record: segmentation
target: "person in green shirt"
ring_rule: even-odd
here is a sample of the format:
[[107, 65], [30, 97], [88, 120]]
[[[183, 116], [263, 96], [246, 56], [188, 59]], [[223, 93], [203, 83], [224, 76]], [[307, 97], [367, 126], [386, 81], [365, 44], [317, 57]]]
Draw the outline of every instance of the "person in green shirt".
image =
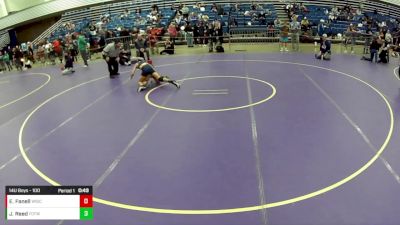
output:
[[3, 60], [3, 53], [4, 52], [0, 51], [0, 72], [3, 73], [3, 71], [6, 71], [5, 62]]
[[88, 67], [87, 58], [88, 60], [87, 43], [87, 42], [84, 35], [83, 34], [79, 34], [78, 41], [78, 46], [79, 52], [80, 52], [84, 62], [84, 67]]
[[3, 56], [3, 61], [7, 66], [9, 71], [11, 71], [13, 68], [10, 61], [9, 55], [6, 51], [5, 54]]

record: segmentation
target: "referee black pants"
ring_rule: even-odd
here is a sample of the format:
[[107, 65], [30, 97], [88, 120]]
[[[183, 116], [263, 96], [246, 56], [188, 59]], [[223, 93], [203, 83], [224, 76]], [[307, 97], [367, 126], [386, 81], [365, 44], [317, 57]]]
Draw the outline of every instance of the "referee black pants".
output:
[[118, 74], [118, 67], [119, 67], [118, 63], [116, 59], [116, 57], [109, 57], [109, 61], [107, 62], [108, 66], [108, 71], [109, 69], [110, 76], [113, 76]]

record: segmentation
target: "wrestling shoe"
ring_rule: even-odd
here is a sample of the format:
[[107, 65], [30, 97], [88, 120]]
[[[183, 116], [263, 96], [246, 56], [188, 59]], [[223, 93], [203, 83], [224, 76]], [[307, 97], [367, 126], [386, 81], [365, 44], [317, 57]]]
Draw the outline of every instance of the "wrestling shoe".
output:
[[138, 94], [139, 93], [145, 90], [147, 88], [144, 86], [139, 86], [137, 90]]
[[180, 86], [180, 85], [177, 81], [173, 80], [168, 83], [170, 83], [177, 87], [179, 90]]

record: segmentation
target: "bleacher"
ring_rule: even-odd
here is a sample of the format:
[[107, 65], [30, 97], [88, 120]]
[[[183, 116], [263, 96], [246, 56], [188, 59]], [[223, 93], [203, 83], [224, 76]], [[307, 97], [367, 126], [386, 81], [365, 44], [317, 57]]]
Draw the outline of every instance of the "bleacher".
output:
[[[112, 20], [105, 28], [109, 30], [114, 30], [119, 27], [124, 28], [128, 28], [137, 27], [142, 29], [146, 28], [149, 24], [138, 25], [135, 21], [136, 15], [134, 11], [139, 6], [131, 1], [124, 1], [115, 3], [102, 5], [70, 11], [63, 14], [62, 18], [63, 22], [73, 22], [75, 25], [75, 30], [69, 31], [62, 26], [54, 32], [52, 38], [63, 36], [68, 32], [78, 32], [87, 27], [89, 21], [99, 21], [101, 15], [110, 14]], [[239, 27], [247, 27], [256, 25], [253, 20], [253, 17], [244, 15], [243, 11], [239, 12], [234, 12], [230, 10], [234, 3], [230, 1], [217, 1], [205, 0], [206, 6], [205, 12], [199, 12], [199, 9], [193, 9], [193, 5], [198, 1], [180, 1], [189, 7], [191, 12], [206, 13], [209, 17], [211, 21], [217, 19], [222, 21], [224, 25], [224, 32], [227, 33], [228, 29], [229, 15], [235, 18]], [[315, 25], [318, 24], [321, 19], [328, 20], [328, 16], [324, 12], [325, 9], [330, 10], [333, 5], [340, 7], [344, 6], [347, 2], [336, 0], [323, 0], [319, 1], [311, 0], [306, 1], [296, 1], [305, 3], [310, 12], [306, 15], [309, 21], [314, 24], [314, 29], [316, 29]], [[364, 11], [369, 15], [380, 21], [383, 20], [388, 20], [392, 18], [396, 15], [400, 15], [400, 9], [381, 2], [371, 1], [367, 1], [363, 3]], [[139, 4], [142, 11], [140, 16], [145, 17], [149, 14], [151, 5], [157, 4], [161, 12], [164, 17], [161, 19], [160, 26], [167, 26], [171, 20], [173, 11], [170, 9], [172, 1], [150, 0], [152, 1], [143, 1]], [[268, 9], [271, 13], [266, 19], [266, 23], [271, 23], [274, 19], [278, 17], [278, 9], [283, 9], [284, 3], [279, 1], [265, 0], [257, 3], [263, 6], [264, 10]], [[346, 30], [350, 23], [359, 24], [358, 17], [351, 21], [338, 21], [329, 27], [329, 32], [333, 34], [342, 33]], [[211, 3], [215, 3], [222, 5], [226, 15], [219, 16], [215, 13], [211, 13]], [[250, 1], [238, 0], [244, 12], [250, 10]], [[383, 13], [390, 10], [392, 16], [384, 15], [374, 15], [372, 11], [376, 9]], [[127, 8], [130, 12], [129, 18], [125, 19], [118, 18], [123, 12]], [[359, 6], [359, 1], [349, 0], [348, 3], [355, 7]], [[303, 16], [299, 16], [301, 21]]]
[[[107, 24], [105, 28], [108, 30], [116, 30], [118, 27], [131, 29], [135, 27], [143, 29], [152, 24], [139, 24], [135, 23], [135, 18], [138, 16], [134, 13], [137, 6], [134, 5], [130, 3], [126, 3], [122, 2], [76, 10], [65, 13], [62, 17], [64, 24], [67, 22], [72, 22], [75, 26], [75, 30], [68, 30], [62, 26], [57, 29], [50, 38], [51, 40], [60, 36], [64, 36], [68, 33], [79, 32], [87, 27], [91, 20], [98, 22], [101, 16], [107, 14], [111, 15], [111, 22]], [[217, 13], [211, 11], [211, 4], [206, 5], [204, 13], [197, 8], [194, 8], [194, 1], [191, 5], [187, 4], [191, 12], [195, 12], [198, 14], [204, 14], [208, 15], [210, 21], [219, 20], [224, 24], [223, 29], [224, 34], [228, 32], [228, 21], [230, 16], [235, 17], [239, 26], [247, 25], [252, 21], [253, 17], [244, 15], [245, 11], [250, 11], [250, 3], [242, 4], [240, 8], [244, 11], [237, 12], [232, 12], [231, 9], [232, 5], [228, 3], [221, 3], [224, 10], [224, 15], [217, 15]], [[160, 12], [163, 16], [158, 26], [167, 26], [173, 17], [173, 12], [170, 8], [170, 5], [167, 6], [163, 4], [159, 5]], [[258, 13], [264, 10], [268, 10], [271, 14], [265, 17], [266, 22], [273, 22], [277, 16], [275, 9], [273, 4], [262, 4], [263, 9], [256, 10], [254, 13]], [[150, 13], [151, 4], [143, 5], [142, 3], [141, 7], [142, 11], [140, 17], [146, 18]], [[126, 8], [130, 11], [130, 13], [128, 18], [121, 19], [120, 16]]]

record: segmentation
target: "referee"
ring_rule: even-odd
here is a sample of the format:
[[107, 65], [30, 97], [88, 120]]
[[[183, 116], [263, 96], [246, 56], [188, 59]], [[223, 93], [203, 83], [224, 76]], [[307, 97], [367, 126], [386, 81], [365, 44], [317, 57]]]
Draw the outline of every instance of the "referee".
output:
[[106, 61], [108, 65], [108, 69], [110, 74], [110, 79], [112, 79], [116, 78], [114, 77], [119, 75], [118, 70], [118, 58], [120, 51], [121, 46], [121, 42], [117, 41], [118, 42], [113, 42], [109, 44], [103, 49], [102, 53], [103, 57]]

